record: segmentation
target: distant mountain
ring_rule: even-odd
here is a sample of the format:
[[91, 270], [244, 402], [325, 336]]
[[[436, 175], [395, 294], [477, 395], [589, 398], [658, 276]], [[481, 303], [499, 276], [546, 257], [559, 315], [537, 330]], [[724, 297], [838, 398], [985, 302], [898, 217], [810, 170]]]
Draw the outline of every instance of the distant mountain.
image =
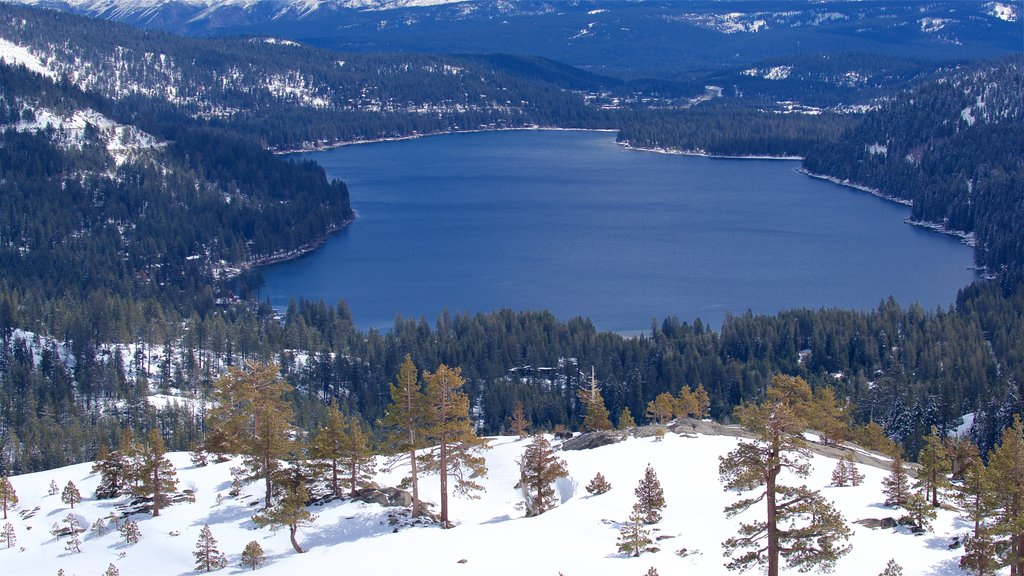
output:
[[606, 0], [573, 1], [439, 0], [20, 0], [26, 3], [112, 19], [140, 26], [198, 35], [273, 35], [332, 49], [379, 52], [480, 53], [500, 52], [546, 56], [589, 69], [625, 76], [665, 76], [723, 65], [745, 65], [783, 55], [854, 52], [932, 59], [971, 59], [1021, 51], [1024, 4], [1019, 1], [981, 2], [950, 2], [765, 1], [693, 2]]

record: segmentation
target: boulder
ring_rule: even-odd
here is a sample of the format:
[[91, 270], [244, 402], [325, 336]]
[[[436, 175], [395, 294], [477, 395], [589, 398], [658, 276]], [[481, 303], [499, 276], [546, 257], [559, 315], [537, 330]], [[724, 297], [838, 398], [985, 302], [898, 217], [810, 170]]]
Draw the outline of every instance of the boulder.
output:
[[412, 495], [408, 492], [393, 487], [381, 488], [375, 488], [371, 487], [361, 489], [356, 491], [352, 498], [356, 500], [368, 503], [375, 503], [385, 507], [410, 507], [412, 504]]
[[897, 527], [897, 520], [891, 517], [887, 517], [879, 519], [871, 518], [858, 520], [853, 523], [877, 530], [879, 528], [886, 529], [891, 529]]
[[627, 433], [623, 431], [615, 430], [592, 432], [581, 434], [563, 442], [561, 446], [562, 450], [586, 450], [617, 443], [626, 439]]

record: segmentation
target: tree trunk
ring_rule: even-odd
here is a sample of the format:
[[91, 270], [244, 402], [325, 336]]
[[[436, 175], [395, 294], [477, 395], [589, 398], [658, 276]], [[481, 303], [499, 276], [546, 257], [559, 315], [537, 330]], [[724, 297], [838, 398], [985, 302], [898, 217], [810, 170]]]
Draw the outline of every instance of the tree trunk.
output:
[[770, 466], [767, 470], [766, 487], [767, 517], [768, 576], [779, 576], [779, 559], [780, 553], [779, 544], [779, 536], [777, 524], [777, 514], [776, 487], [777, 477], [780, 471], [779, 463], [781, 438], [780, 433], [776, 431], [773, 438], [769, 459]]
[[154, 489], [153, 498], [153, 517], [158, 517], [160, 506], [159, 502], [160, 496], [158, 464], [154, 468], [152, 480]]
[[443, 436], [441, 442], [439, 449], [440, 481], [440, 492], [441, 505], [440, 512], [440, 521], [444, 527], [448, 527], [449, 523], [448, 518], [448, 491], [447, 484], [448, 480], [447, 475], [447, 441]]
[[338, 471], [337, 462], [336, 458], [331, 460], [332, 468], [332, 482], [331, 480], [332, 491], [335, 496], [340, 496], [339, 492], [338, 479]]
[[356, 495], [357, 487], [358, 471], [358, 467], [354, 460], [350, 463], [350, 495], [354, 497]]
[[290, 539], [293, 546], [297, 553], [304, 553], [304, 551], [297, 541], [295, 536], [297, 531], [297, 525], [291, 524], [293, 525], [289, 525]]
[[[420, 503], [418, 493], [418, 477], [416, 455], [416, 451], [414, 447], [410, 452], [411, 469], [412, 499], [412, 509], [411, 514], [414, 519], [420, 515]], [[410, 446], [414, 446], [414, 433], [410, 428]]]

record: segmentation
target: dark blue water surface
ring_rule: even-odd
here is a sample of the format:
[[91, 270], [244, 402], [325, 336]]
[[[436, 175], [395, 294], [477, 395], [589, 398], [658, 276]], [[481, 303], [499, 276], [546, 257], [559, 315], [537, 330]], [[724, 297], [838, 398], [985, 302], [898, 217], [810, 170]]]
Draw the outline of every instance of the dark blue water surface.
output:
[[630, 151], [615, 144], [613, 133], [530, 131], [460, 134], [354, 146], [300, 155], [320, 162], [330, 176], [346, 180], [359, 219], [311, 255], [266, 267], [264, 295], [283, 308], [291, 298], [346, 300], [359, 327], [389, 327], [396, 315], [434, 319], [442, 311], [549, 310], [562, 319], [586, 315], [599, 329], [624, 332], [648, 329], [651, 319], [674, 315], [687, 322], [698, 318], [718, 328], [726, 312], [772, 313], [795, 307], [873, 308], [891, 294], [904, 306], [915, 301], [928, 308], [951, 305], [957, 290], [973, 280], [971, 250], [956, 239], [904, 224], [908, 208], [851, 189], [799, 174], [796, 161], [711, 159]]

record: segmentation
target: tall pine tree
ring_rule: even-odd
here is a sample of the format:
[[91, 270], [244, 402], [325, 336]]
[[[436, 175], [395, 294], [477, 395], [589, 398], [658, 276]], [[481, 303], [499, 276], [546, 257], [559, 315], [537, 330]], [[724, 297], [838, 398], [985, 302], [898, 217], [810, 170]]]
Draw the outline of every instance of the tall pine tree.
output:
[[738, 535], [728, 539], [723, 545], [730, 556], [741, 550], [726, 566], [731, 570], [742, 570], [755, 565], [767, 566], [768, 576], [778, 576], [782, 558], [790, 567], [803, 571], [814, 569], [830, 571], [838, 559], [851, 549], [845, 543], [851, 533], [838, 511], [817, 492], [802, 486], [789, 487], [778, 482], [782, 470], [796, 477], [806, 477], [810, 471], [808, 450], [801, 434], [805, 425], [801, 403], [810, 400], [810, 390], [804, 379], [777, 375], [772, 381], [763, 404], [743, 406], [736, 411], [740, 421], [758, 436], [753, 442], [743, 442], [726, 456], [720, 458], [719, 474], [725, 490], [757, 491], [724, 509], [729, 519], [764, 501], [766, 508], [765, 519], [741, 524]]
[[140, 472], [141, 484], [137, 491], [138, 495], [152, 497], [152, 512], [154, 517], [159, 516], [159, 510], [170, 502], [170, 494], [174, 493], [177, 483], [175, 467], [165, 456], [166, 451], [164, 441], [158, 430], [154, 428], [150, 431], [148, 444], [144, 447], [140, 459]]
[[556, 455], [547, 439], [542, 435], [535, 435], [518, 462], [520, 469], [520, 476], [519, 485], [524, 494], [527, 516], [537, 516], [552, 508], [556, 505], [555, 491], [552, 485], [560, 478], [568, 477], [568, 471], [565, 462]]
[[424, 435], [428, 442], [436, 447], [425, 459], [425, 470], [440, 473], [440, 522], [445, 526], [450, 526], [448, 498], [449, 494], [449, 480], [454, 479], [455, 492], [472, 497], [472, 492], [484, 488], [472, 478], [486, 475], [485, 459], [480, 455], [480, 450], [486, 448], [486, 441], [475, 436], [469, 417], [469, 399], [460, 389], [465, 383], [460, 370], [441, 364], [434, 373], [425, 373], [428, 425], [424, 430]]
[[381, 423], [388, 431], [386, 443], [399, 454], [393, 463], [407, 459], [410, 466], [410, 483], [412, 494], [412, 517], [419, 517], [421, 510], [419, 492], [417, 451], [425, 446], [425, 430], [430, 412], [425, 395], [419, 385], [417, 370], [409, 355], [406, 355], [396, 382], [390, 386], [391, 403], [387, 407]]
[[1024, 576], [1024, 426], [1019, 415], [1015, 415], [1012, 425], [1004, 431], [1000, 444], [989, 453], [989, 465], [988, 469], [994, 490], [993, 494], [998, 512], [992, 528], [997, 544], [1004, 552], [1000, 560], [1001, 565], [1010, 567], [1010, 576]]

